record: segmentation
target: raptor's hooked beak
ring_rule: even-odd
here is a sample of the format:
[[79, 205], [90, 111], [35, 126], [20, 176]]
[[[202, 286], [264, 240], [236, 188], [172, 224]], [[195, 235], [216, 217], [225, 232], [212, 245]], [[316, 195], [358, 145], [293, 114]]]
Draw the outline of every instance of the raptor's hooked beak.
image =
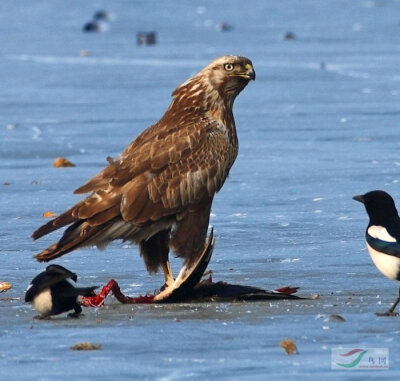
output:
[[246, 71], [243, 75], [243, 77], [244, 77], [251, 80], [255, 80], [256, 76], [253, 66], [251, 64], [247, 64], [245, 65]]
[[246, 71], [239, 73], [234, 73], [230, 74], [230, 76], [235, 77], [240, 77], [244, 78], [248, 80], [255, 80], [256, 76], [254, 69], [252, 65], [248, 63], [245, 66]]
[[364, 199], [363, 195], [357, 195], [353, 197], [353, 199], [362, 203], [364, 203]]

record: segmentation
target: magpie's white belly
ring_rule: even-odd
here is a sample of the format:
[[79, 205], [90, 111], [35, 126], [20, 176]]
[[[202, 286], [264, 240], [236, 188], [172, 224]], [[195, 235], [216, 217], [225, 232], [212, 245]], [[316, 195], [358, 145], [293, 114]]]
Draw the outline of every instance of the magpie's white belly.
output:
[[396, 280], [400, 269], [400, 258], [395, 257], [387, 254], [382, 253], [377, 251], [367, 244], [367, 247], [371, 257], [375, 265], [379, 270], [382, 274], [391, 279]]
[[50, 289], [46, 289], [36, 296], [33, 300], [32, 304], [33, 306], [40, 314], [45, 315], [49, 313], [50, 313], [52, 306], [52, 299]]

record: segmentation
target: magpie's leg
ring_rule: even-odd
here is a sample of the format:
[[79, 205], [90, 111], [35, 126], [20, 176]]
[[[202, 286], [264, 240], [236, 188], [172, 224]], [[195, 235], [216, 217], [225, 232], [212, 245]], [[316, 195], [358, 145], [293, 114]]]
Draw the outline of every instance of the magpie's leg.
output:
[[376, 313], [377, 316], [398, 316], [399, 314], [399, 313], [394, 311], [398, 304], [399, 304], [400, 300], [400, 288], [399, 290], [399, 295], [398, 297], [392, 306], [389, 310], [383, 313]]
[[70, 313], [69, 312], [68, 317], [73, 318], [78, 318], [82, 313], [82, 309], [80, 305], [78, 304], [77, 303], [74, 307], [74, 313]]
[[398, 313], [393, 311], [396, 309], [394, 308], [396, 308], [400, 301], [400, 287], [399, 289], [399, 295], [398, 297], [392, 306], [389, 310], [388, 312], [391, 314], [399, 315], [398, 314]]

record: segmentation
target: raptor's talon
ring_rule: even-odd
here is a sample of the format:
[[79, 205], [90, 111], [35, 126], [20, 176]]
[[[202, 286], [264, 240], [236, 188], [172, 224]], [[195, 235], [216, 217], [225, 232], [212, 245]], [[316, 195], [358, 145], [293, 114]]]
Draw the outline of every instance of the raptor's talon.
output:
[[191, 267], [183, 266], [180, 272], [172, 285], [172, 286], [166, 288], [154, 297], [154, 302], [172, 302], [179, 299], [184, 295], [191, 291], [201, 280], [211, 258], [215, 241], [212, 228], [207, 242], [202, 252], [196, 262]]

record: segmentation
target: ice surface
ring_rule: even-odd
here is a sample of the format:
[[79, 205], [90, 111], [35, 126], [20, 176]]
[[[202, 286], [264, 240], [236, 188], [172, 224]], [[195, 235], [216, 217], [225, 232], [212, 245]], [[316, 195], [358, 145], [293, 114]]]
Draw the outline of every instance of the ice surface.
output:
[[[0, 233], [0, 281], [12, 282], [14, 288], [0, 296], [21, 299], [0, 301], [0, 380], [132, 380], [283, 380], [395, 379], [399, 377], [400, 337], [399, 318], [377, 318], [373, 312], [386, 310], [397, 295], [398, 285], [379, 274], [369, 258], [363, 241], [367, 218], [362, 206], [354, 202], [351, 196], [375, 189], [386, 189], [399, 203], [400, 103], [400, 3], [394, 0], [312, 1], [153, 1], [1, 0], [0, 5], [0, 191], [2, 226]], [[101, 310], [85, 310], [85, 317], [76, 321], [61, 317], [46, 321], [33, 321], [34, 311], [21, 301], [28, 282], [45, 267], [32, 259], [32, 255], [56, 239], [57, 233], [33, 243], [29, 234], [43, 222], [42, 212], [50, 210], [57, 214], [79, 199], [71, 192], [106, 165], [106, 156], [116, 156], [140, 131], [158, 119], [169, 104], [171, 90], [214, 58], [227, 53], [251, 57], [258, 77], [236, 100], [235, 111], [241, 150], [227, 183], [214, 201], [212, 218], [217, 242], [209, 268], [214, 271], [214, 279], [272, 289], [285, 285], [300, 286], [301, 296], [322, 295], [316, 300], [257, 303], [150, 306], [123, 306], [111, 298]], [[136, 248], [116, 242], [103, 252], [88, 249], [65, 256], [56, 262], [79, 274], [81, 285], [102, 285], [114, 277], [127, 294], [139, 295], [160, 287], [163, 275], [148, 276]], [[390, 369], [385, 371], [334, 371], [330, 369], [331, 347], [353, 348], [389, 348]], [[81, 28], [99, 8], [109, 10], [115, 16], [105, 33], [84, 34]], [[156, 30], [159, 43], [153, 46], [136, 46], [136, 32]], [[82, 352], [70, 351], [70, 346], [84, 340], [103, 345], [100, 351]], [[289, 336], [297, 344], [299, 356], [286, 356], [278, 343]], [[66, 156], [77, 167], [58, 169], [51, 166], [57, 156]], [[235, 27], [232, 31], [218, 32], [215, 27], [223, 21]], [[336, 313], [347, 319], [342, 324], [327, 317]], [[285, 32], [295, 33], [295, 40], [284, 40]], [[90, 51], [90, 56], [79, 56], [82, 50]], [[179, 261], [172, 263], [177, 273]]]

